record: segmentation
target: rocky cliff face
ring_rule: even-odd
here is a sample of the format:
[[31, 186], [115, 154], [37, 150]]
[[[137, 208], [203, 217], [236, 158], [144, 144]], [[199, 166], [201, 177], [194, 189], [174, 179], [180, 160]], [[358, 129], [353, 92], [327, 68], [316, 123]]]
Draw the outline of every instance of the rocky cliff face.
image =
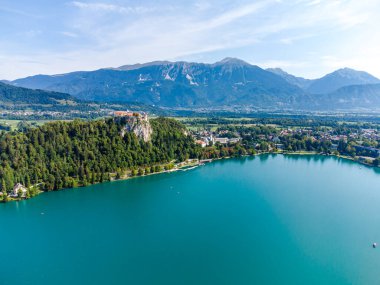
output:
[[136, 136], [138, 138], [144, 140], [144, 142], [147, 142], [151, 140], [151, 136], [153, 131], [151, 126], [147, 117], [139, 116], [129, 116], [131, 117], [126, 117], [118, 118], [120, 121], [121, 119], [124, 126], [121, 131], [120, 133], [124, 138], [125, 133], [128, 132], [133, 132]]

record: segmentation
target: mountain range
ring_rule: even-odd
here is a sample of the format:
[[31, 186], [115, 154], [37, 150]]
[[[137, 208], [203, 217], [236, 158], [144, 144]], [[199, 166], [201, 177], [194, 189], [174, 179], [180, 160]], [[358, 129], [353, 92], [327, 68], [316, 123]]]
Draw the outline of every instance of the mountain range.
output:
[[312, 80], [294, 76], [280, 69], [264, 69], [236, 58], [227, 58], [221, 61], [211, 64], [187, 62], [177, 62], [159, 61], [142, 64], [126, 65], [116, 68], [108, 68], [92, 71], [83, 71], [57, 75], [38, 75], [6, 82], [15, 86], [66, 93], [82, 100], [93, 100], [103, 102], [137, 102], [157, 106], [175, 108], [182, 107], [189, 108], [227, 106], [251, 106], [259, 108], [296, 109], [330, 110], [363, 108], [368, 109], [380, 109], [380, 80], [365, 72], [346, 68], [338, 70], [321, 78]]

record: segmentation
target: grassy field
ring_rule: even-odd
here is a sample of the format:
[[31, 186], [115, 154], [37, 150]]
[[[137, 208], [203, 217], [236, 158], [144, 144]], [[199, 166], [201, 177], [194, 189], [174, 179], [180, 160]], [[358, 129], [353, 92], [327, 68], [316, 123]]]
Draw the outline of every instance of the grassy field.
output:
[[11, 131], [12, 130], [18, 129], [17, 128], [18, 123], [23, 121], [29, 123], [27, 124], [31, 124], [33, 126], [40, 126], [46, 123], [56, 121], [54, 120], [8, 120], [0, 119], [0, 124], [2, 125], [6, 125], [11, 127]]

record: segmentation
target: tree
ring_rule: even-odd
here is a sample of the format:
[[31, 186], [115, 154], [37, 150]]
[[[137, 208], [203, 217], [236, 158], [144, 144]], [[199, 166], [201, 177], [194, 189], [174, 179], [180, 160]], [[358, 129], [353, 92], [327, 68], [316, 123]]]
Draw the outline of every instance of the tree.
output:
[[24, 132], [28, 130], [31, 126], [27, 121], [21, 121], [17, 124], [17, 128], [19, 132]]
[[7, 192], [7, 188], [6, 183], [4, 179], [5, 178], [2, 178], [1, 183], [1, 191], [6, 194]]
[[2, 196], [3, 202], [8, 202], [9, 199], [8, 194], [3, 192], [3, 198]]
[[95, 184], [96, 180], [96, 174], [93, 170], [91, 176], [91, 184]]
[[122, 170], [119, 168], [118, 167], [116, 174], [116, 179], [121, 179], [123, 174], [122, 175]]
[[131, 169], [131, 176], [133, 177], [137, 175], [138, 173], [136, 169]]
[[26, 175], [25, 181], [25, 185], [28, 189], [31, 185], [31, 184], [30, 180], [29, 175]]

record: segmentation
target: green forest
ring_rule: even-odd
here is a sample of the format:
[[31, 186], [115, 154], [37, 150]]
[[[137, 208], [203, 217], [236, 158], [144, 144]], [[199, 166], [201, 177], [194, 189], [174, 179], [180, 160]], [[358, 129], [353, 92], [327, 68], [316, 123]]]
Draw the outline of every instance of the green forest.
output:
[[3, 131], [0, 136], [0, 175], [2, 192], [10, 192], [16, 183], [21, 183], [27, 187], [40, 183], [42, 190], [47, 191], [87, 185], [110, 180], [110, 174], [115, 173], [119, 174], [127, 169], [131, 171], [132, 175], [139, 174], [138, 170], [143, 168], [145, 172], [161, 171], [159, 165], [173, 161], [180, 161], [198, 156], [200, 150], [194, 143], [192, 138], [186, 134], [186, 130], [183, 125], [172, 119], [160, 118], [149, 120], [153, 130], [151, 141], [147, 142], [140, 140], [132, 133], [126, 133], [124, 137], [119, 134], [123, 126], [123, 121], [110, 118], [93, 121], [87, 121], [75, 120], [71, 122], [52, 122], [36, 128], [28, 128], [25, 132], [9, 133]]

